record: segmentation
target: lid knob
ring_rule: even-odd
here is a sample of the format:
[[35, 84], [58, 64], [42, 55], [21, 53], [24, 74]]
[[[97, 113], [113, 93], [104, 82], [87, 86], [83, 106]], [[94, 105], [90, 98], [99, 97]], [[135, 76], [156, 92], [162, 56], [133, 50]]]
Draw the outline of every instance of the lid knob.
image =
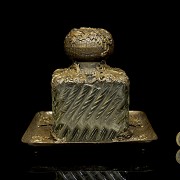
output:
[[71, 59], [74, 61], [85, 62], [95, 62], [105, 60], [109, 57], [108, 56], [112, 54], [114, 49], [114, 42], [112, 36], [107, 30], [100, 28], [80, 27], [82, 28], [74, 28], [69, 32], [65, 38], [64, 43], [64, 48], [65, 52], [69, 57]]

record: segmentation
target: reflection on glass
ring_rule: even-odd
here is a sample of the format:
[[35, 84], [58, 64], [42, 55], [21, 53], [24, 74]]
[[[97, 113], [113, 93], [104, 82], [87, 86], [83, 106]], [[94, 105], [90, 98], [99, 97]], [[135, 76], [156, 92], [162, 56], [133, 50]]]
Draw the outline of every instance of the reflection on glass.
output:
[[176, 154], [176, 160], [180, 165], [180, 149], [179, 149]]
[[57, 171], [56, 174], [56, 180], [79, 180], [77, 179], [86, 180], [103, 180], [107, 179], [118, 180], [126, 180], [126, 176], [125, 172], [115, 171]]

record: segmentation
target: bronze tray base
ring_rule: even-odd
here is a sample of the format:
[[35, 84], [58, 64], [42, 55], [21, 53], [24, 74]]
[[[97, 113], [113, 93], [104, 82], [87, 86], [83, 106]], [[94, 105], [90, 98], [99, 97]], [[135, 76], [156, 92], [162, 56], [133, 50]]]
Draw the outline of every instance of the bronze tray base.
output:
[[43, 145], [63, 144], [78, 143], [107, 143], [128, 142], [150, 142], [154, 140], [157, 140], [158, 138], [151, 125], [145, 113], [141, 111], [129, 111], [130, 118], [129, 119], [129, 127], [128, 131], [131, 135], [131, 136], [127, 138], [125, 133], [124, 135], [124, 139], [123, 137], [114, 139], [112, 141], [104, 142], [71, 142], [59, 141], [55, 140], [51, 134], [51, 127], [53, 123], [52, 112], [53, 111], [41, 111], [37, 113], [36, 113], [32, 121], [21, 139], [23, 143], [27, 143], [27, 144], [36, 146]]

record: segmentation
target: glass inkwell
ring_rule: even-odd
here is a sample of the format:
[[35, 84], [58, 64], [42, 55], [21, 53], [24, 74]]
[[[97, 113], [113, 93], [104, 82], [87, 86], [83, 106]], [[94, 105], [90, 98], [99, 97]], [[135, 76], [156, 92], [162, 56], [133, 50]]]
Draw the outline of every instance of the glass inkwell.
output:
[[141, 111], [133, 111], [129, 110], [129, 78], [123, 70], [119, 68], [113, 68], [106, 64], [106, 59], [113, 53], [114, 45], [112, 36], [107, 30], [100, 28], [90, 28], [82, 27], [78, 29], [75, 28], [70, 31], [65, 38], [64, 43], [65, 53], [73, 60], [73, 64], [70, 67], [62, 69], [56, 69], [53, 74], [51, 83], [52, 95], [52, 111], [45, 112], [43, 111], [36, 114], [22, 138], [22, 142], [27, 143], [32, 145], [45, 144], [72, 143], [76, 142], [81, 143], [89, 142], [96, 143], [101, 143], [141, 141], [149, 141], [156, 140], [157, 136], [147, 118], [146, 114]]
[[[67, 148], [71, 148], [71, 145], [81, 146], [83, 144], [91, 144], [90, 148], [97, 147], [96, 145], [106, 145], [110, 146], [114, 144], [123, 144], [121, 145], [132, 143], [148, 143], [155, 140], [158, 138], [151, 125], [146, 115], [143, 111], [137, 111], [129, 110], [129, 90], [130, 82], [128, 77], [123, 69], [111, 67], [106, 63], [107, 58], [113, 53], [114, 47], [114, 41], [111, 34], [107, 30], [100, 28], [81, 27], [72, 29], [67, 35], [64, 41], [64, 48], [67, 55], [73, 62], [71, 66], [67, 68], [57, 69], [53, 72], [51, 81], [52, 111], [41, 111], [36, 113], [32, 121], [22, 137], [22, 142], [33, 146], [42, 146], [57, 145], [63, 145]], [[63, 171], [58, 171], [58, 178], [62, 172]], [[116, 150], [111, 149], [116, 155]]]

